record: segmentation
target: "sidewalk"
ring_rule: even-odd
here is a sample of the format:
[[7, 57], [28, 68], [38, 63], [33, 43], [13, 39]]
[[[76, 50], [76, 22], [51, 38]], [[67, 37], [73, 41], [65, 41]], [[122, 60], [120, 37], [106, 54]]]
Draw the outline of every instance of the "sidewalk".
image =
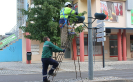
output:
[[[52, 81], [51, 76], [49, 80], [51, 80], [51, 82], [128, 82], [133, 82], [132, 79], [123, 79], [125, 78], [120, 79], [120, 77], [116, 77], [114, 76], [113, 78], [112, 74], [110, 75], [106, 75], [106, 77], [107, 77], [109, 78], [105, 78], [104, 74], [105, 76], [105, 73], [103, 73], [104, 75], [100, 76], [100, 72], [101, 74], [100, 70], [98, 75], [97, 72], [94, 72], [94, 80], [88, 80], [88, 77], [86, 80], [87, 74], [87, 72], [82, 72], [82, 81], [78, 75], [78, 77], [76, 80], [75, 73], [76, 72], [61, 72], [57, 74], [57, 76], [52, 80], [54, 81]], [[42, 75], [40, 74], [22, 74], [18, 75], [0, 75], [0, 82], [42, 82]], [[131, 76], [129, 77], [132, 78], [133, 76], [133, 75]]]
[[[102, 62], [101, 60], [97, 60], [93, 66], [94, 66], [93, 68], [94, 72], [95, 76], [94, 74], [94, 80], [92, 81], [98, 81], [115, 80], [121, 80], [125, 79], [124, 80], [123, 82], [125, 82], [126, 78], [124, 77], [128, 77], [128, 75], [131, 77], [126, 80], [133, 80], [133, 71], [132, 73], [133, 67], [133, 62], [131, 58], [130, 60], [124, 61], [110, 60], [106, 60], [105, 64], [105, 68], [102, 67]], [[42, 69], [42, 65], [41, 61], [37, 62], [33, 62], [30, 64], [28, 64], [20, 62], [0, 62], [0, 75], [13, 75], [30, 74], [40, 74], [41, 76]], [[58, 73], [60, 76], [55, 77], [55, 79], [59, 80], [54, 82], [81, 82], [81, 79], [80, 78], [76, 79], [75, 74], [75, 68], [74, 61], [72, 60], [64, 60], [61, 64], [60, 69]], [[84, 82], [88, 82], [88, 79], [86, 79], [88, 76], [88, 61], [84, 61], [86, 62], [80, 62], [80, 68], [81, 74], [82, 74], [84, 78]], [[65, 74], [67, 74], [67, 78], [66, 80], [68, 81], [61, 81], [64, 80], [66, 79], [61, 79], [60, 75], [61, 76]], [[76, 70], [79, 71], [79, 66], [77, 65], [79, 65], [77, 61], [75, 61], [76, 63]], [[127, 75], [123, 77], [121, 77], [121, 72], [123, 71], [126, 70], [126, 71], [122, 73]], [[73, 77], [71, 74], [71, 73], [75, 75]], [[70, 76], [72, 78], [69, 78], [69, 74]], [[78, 76], [80, 75], [78, 72]], [[131, 71], [128, 71], [129, 70]], [[111, 72], [108, 72], [109, 71]]]
[[[132, 59], [128, 59], [127, 61], [123, 61], [111, 60], [105, 60], [105, 68], [103, 68], [103, 64], [102, 59], [100, 60], [96, 60], [94, 64], [93, 62], [93, 67], [94, 69], [92, 70], [96, 71], [107, 70], [115, 69], [119, 70], [124, 69], [133, 69], [133, 63]], [[63, 63], [62, 63], [60, 68], [65, 71], [75, 71], [75, 67], [74, 62], [73, 60], [68, 60], [70, 61], [63, 61]], [[80, 62], [80, 67], [81, 71], [88, 71], [88, 61], [84, 61], [86, 62]], [[76, 67], [78, 70], [79, 66], [78, 61], [74, 61], [76, 62]]]

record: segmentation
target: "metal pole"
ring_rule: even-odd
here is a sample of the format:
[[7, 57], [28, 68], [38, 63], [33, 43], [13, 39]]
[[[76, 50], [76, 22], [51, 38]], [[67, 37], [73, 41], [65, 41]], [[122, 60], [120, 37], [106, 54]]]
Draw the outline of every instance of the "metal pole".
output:
[[103, 52], [103, 69], [105, 67], [105, 63], [104, 56], [104, 41], [102, 42]]
[[[88, 18], [88, 52], [89, 66], [88, 64], [89, 68], [88, 66], [89, 70], [88, 68], [89, 72], [88, 74], [89, 76], [89, 80], [93, 80], [93, 48], [92, 35], [92, 23], [91, 25], [92, 19], [90, 18]], [[87, 0], [88, 8], [88, 17], [92, 17], [91, 14], [91, 0]]]
[[94, 35], [93, 33], [94, 38], [93, 42], [94, 40], [94, 49], [93, 47], [94, 54], [93, 52], [94, 56], [94, 65], [95, 63], [95, 47], [96, 49], [95, 45], [96, 37], [96, 33], [97, 29], [93, 29]]

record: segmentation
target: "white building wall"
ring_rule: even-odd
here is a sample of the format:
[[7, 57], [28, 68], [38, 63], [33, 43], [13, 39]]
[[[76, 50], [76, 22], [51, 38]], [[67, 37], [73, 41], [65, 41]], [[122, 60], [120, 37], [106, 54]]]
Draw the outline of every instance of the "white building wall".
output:
[[131, 11], [127, 11], [126, 14], [127, 18], [126, 19], [126, 24], [127, 28], [133, 28], [133, 24], [131, 24]]

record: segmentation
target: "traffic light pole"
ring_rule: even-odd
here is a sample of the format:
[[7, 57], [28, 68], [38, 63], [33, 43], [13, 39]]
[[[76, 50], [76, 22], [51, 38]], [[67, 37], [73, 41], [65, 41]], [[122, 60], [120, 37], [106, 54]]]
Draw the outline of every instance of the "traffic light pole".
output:
[[104, 52], [104, 41], [102, 41], [102, 46], [103, 50], [102, 48], [103, 52], [103, 68], [105, 68], [105, 63]]
[[88, 62], [89, 66], [88, 64], [89, 68], [88, 66], [89, 70], [88, 68], [89, 71], [88, 76], [89, 74], [89, 80], [93, 80], [93, 49], [92, 36], [92, 22], [91, 24], [92, 20], [93, 19], [89, 18], [89, 17], [93, 17], [91, 15], [91, 0], [87, 0], [88, 8], [88, 55], [89, 63]]

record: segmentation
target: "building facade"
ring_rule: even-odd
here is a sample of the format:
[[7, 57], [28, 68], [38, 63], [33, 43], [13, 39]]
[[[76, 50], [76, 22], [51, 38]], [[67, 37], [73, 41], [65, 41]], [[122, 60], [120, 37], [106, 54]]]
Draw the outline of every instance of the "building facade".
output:
[[[95, 42], [95, 44], [93, 47], [93, 55], [94, 55], [96, 59], [102, 59], [103, 53], [104, 53], [105, 57], [105, 59], [116, 58], [120, 61], [124, 60], [125, 61], [128, 59], [126, 58], [131, 58], [133, 57], [132, 53], [133, 49], [133, 41], [132, 37], [133, 33], [132, 34], [133, 26], [132, 24], [133, 20], [133, 10], [131, 9], [127, 9], [127, 4], [129, 8], [130, 7], [129, 4], [131, 0], [91, 0], [91, 6], [92, 18], [96, 12], [99, 13], [105, 13], [107, 16], [105, 20], [104, 20], [106, 32], [106, 41], [104, 41], [104, 52], [103, 52], [102, 46], [102, 42]], [[65, 59], [77, 59], [78, 56], [80, 56], [80, 61], [83, 62], [83, 61], [88, 59], [88, 30], [87, 28], [83, 31], [85, 32], [80, 33], [79, 36], [75, 37], [73, 40], [71, 47], [71, 51], [68, 56], [64, 55]], [[31, 46], [32, 57], [32, 61], [40, 61], [41, 59], [42, 50], [43, 46], [43, 43], [39, 43], [38, 41], [30, 41]], [[74, 9], [80, 13], [81, 12], [85, 11], [89, 12], [87, 8], [87, 0], [73, 0], [74, 8]], [[23, 61], [26, 61], [26, 41], [27, 41], [23, 36]], [[92, 25], [93, 28], [97, 27], [97, 22], [95, 21]], [[85, 18], [86, 18], [85, 20], [86, 24], [88, 21], [87, 17], [88, 15], [86, 13]], [[31, 4], [31, 0], [27, 1]], [[94, 32], [94, 29], [93, 30]]]
[[[91, 3], [92, 17], [94, 17], [94, 15], [96, 12], [99, 13], [105, 13], [107, 16], [105, 20], [104, 20], [106, 31], [106, 41], [104, 43], [104, 51], [103, 53], [102, 47], [102, 43], [100, 42], [95, 42], [95, 46], [93, 46], [93, 48], [94, 52], [93, 52], [96, 57], [96, 59], [101, 59], [104, 52], [105, 56], [105, 59], [108, 59], [113, 57], [117, 57], [119, 61], [123, 61], [122, 60], [126, 61], [128, 57], [129, 58], [132, 58], [132, 52], [131, 43], [132, 33], [133, 27], [131, 23], [131, 11], [127, 10], [126, 7], [128, 5], [130, 7], [127, 3], [127, 1], [125, 0], [91, 0]], [[76, 49], [80, 51], [80, 58], [83, 57], [83, 59], [87, 59], [88, 57], [88, 43], [87, 45], [88, 39], [88, 32], [86, 29], [84, 32], [79, 35], [81, 36], [74, 39], [80, 38], [77, 40], [82, 41], [81, 38], [84, 40], [84, 43], [78, 44], [76, 45], [84, 45], [84, 50], [82, 46], [82, 50]], [[87, 0], [74, 0], [74, 3], [78, 4], [78, 10], [79, 12], [83, 11], [87, 11]], [[97, 25], [96, 20], [92, 25], [92, 27], [97, 27]], [[87, 22], [87, 16], [86, 14], [86, 18], [85, 22]], [[80, 60], [83, 61], [85, 60]], [[129, 1], [131, 0], [127, 0]], [[81, 49], [81, 47], [79, 48]], [[82, 38], [83, 37], [85, 38]]]

